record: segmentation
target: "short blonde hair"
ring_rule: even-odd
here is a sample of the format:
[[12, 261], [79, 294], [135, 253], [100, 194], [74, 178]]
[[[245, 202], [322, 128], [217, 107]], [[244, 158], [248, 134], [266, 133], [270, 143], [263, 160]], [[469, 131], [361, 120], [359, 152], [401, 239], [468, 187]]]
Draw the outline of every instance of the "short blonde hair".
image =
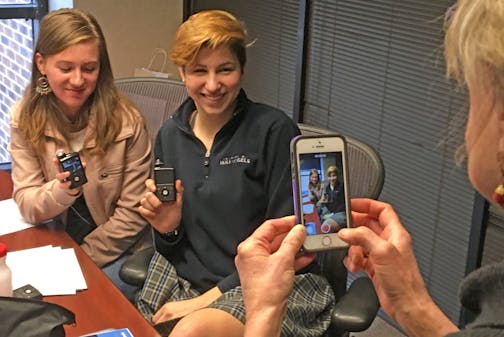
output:
[[502, 97], [504, 90], [504, 1], [498, 0], [459, 0], [454, 14], [449, 24], [445, 39], [445, 54], [447, 70], [447, 75], [458, 79], [460, 83], [477, 85], [492, 90], [497, 97]]
[[329, 174], [333, 174], [337, 176], [338, 176], [338, 168], [336, 166], [332, 165], [327, 168], [327, 176], [331, 175]]
[[231, 14], [225, 11], [219, 10], [206, 10], [194, 14], [187, 19], [178, 29], [176, 33], [173, 48], [171, 49], [170, 56], [172, 60], [177, 66], [182, 67], [193, 63], [198, 53], [202, 47], [209, 47], [214, 49], [223, 45], [228, 45], [231, 51], [238, 59], [242, 72], [246, 62], [247, 33], [244, 24], [239, 21]]

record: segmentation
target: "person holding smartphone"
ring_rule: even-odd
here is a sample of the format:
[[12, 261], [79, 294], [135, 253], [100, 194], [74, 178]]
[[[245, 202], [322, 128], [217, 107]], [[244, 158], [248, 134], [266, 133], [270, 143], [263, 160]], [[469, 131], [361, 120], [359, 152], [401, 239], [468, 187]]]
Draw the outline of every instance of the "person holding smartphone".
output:
[[[161, 202], [156, 196], [155, 182], [149, 179], [146, 183], [149, 190], [141, 202], [140, 212], [154, 228], [156, 251], [150, 265], [146, 281], [136, 304], [142, 314], [164, 333], [179, 319], [169, 336], [207, 335], [216, 336], [242, 336], [245, 316], [240, 284], [234, 261], [238, 244], [253, 232], [258, 225], [267, 219], [292, 214], [293, 206], [289, 151], [290, 140], [300, 132], [296, 124], [283, 112], [273, 107], [251, 101], [241, 87], [246, 59], [247, 38], [244, 26], [230, 13], [218, 10], [207, 10], [192, 15], [177, 30], [171, 57], [178, 68], [190, 96], [158, 132], [154, 150], [156, 158], [175, 170], [177, 196], [174, 202]], [[326, 279], [319, 275], [305, 271], [295, 276], [296, 290], [288, 306], [286, 320], [282, 327], [285, 336], [322, 336], [328, 327], [334, 296]]]
[[[353, 228], [342, 229], [337, 233], [342, 240], [350, 244], [348, 256], [344, 262], [350, 272], [364, 270], [369, 275], [375, 287], [382, 309], [400, 325], [409, 336], [504, 336], [504, 261], [482, 267], [468, 275], [460, 287], [462, 304], [477, 314], [475, 320], [461, 331], [441, 310], [429, 295], [418, 267], [412, 245], [412, 238], [401, 223], [392, 206], [384, 202], [367, 199], [352, 199]], [[504, 7], [502, 1], [488, 0], [459, 0], [445, 37], [445, 54], [448, 74], [467, 84], [470, 100], [469, 116], [466, 124], [465, 141], [469, 178], [475, 189], [490, 202], [499, 207], [504, 207], [504, 45], [501, 40], [504, 35]], [[277, 309], [285, 306], [287, 293], [291, 287], [297, 249], [303, 237], [302, 228], [293, 230], [277, 251], [278, 243], [295, 224], [291, 218], [278, 230], [273, 230], [282, 219], [264, 223], [238, 250], [237, 266], [242, 282], [247, 314], [246, 336], [280, 336], [279, 329], [265, 330], [266, 321], [274, 326], [283, 319], [284, 312]], [[272, 284], [278, 287], [274, 295], [263, 290], [264, 284]], [[261, 273], [265, 265], [276, 265], [275, 272]]]
[[149, 176], [152, 162], [150, 138], [142, 115], [132, 104], [120, 95], [115, 87], [110, 63], [103, 34], [95, 18], [88, 13], [77, 9], [61, 9], [47, 14], [41, 21], [33, 58], [32, 78], [26, 89], [22, 98], [14, 107], [11, 114], [11, 137], [9, 148], [12, 159], [13, 197], [23, 217], [30, 223], [37, 224], [55, 218], [67, 224], [65, 229], [90, 257], [124, 293], [128, 298], [133, 299], [136, 288], [121, 281], [118, 272], [126, 256], [132, 252], [152, 245], [149, 227], [137, 210], [139, 200], [146, 190], [144, 182]]

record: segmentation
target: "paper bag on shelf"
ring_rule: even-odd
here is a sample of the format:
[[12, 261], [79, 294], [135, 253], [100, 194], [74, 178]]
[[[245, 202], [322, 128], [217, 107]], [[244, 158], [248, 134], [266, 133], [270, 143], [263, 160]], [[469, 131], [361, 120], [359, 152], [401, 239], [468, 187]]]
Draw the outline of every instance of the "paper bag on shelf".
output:
[[[134, 77], [152, 77], [167, 78], [171, 77], [169, 73], [165, 72], [166, 61], [167, 59], [167, 54], [165, 50], [161, 48], [155, 48], [150, 60], [150, 61], [146, 67], [136, 68], [134, 70]], [[155, 71], [153, 67], [154, 63], [157, 59], [161, 59], [162, 61], [161, 67], [156, 70]]]

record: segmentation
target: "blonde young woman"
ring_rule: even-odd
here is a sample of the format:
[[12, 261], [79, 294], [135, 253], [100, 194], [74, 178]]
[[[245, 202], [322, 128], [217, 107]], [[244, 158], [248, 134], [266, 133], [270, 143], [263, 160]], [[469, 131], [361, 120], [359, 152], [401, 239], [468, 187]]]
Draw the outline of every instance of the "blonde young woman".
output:
[[310, 170], [308, 188], [309, 196], [311, 201], [316, 205], [322, 197], [323, 193], [323, 185], [321, 181], [320, 180], [320, 176], [318, 170], [314, 168]]
[[[352, 203], [353, 223], [357, 228], [339, 230], [339, 237], [351, 245], [345, 264], [350, 271], [364, 270], [371, 278], [379, 298], [382, 309], [400, 324], [409, 336], [504, 336], [504, 262], [494, 263], [483, 267], [467, 276], [460, 288], [462, 304], [477, 314], [476, 319], [461, 331], [446, 316], [429, 295], [419, 270], [413, 250], [411, 237], [402, 225], [392, 206], [386, 203], [367, 199], [354, 199]], [[469, 178], [474, 187], [489, 201], [500, 207], [504, 205], [504, 2], [500, 0], [459, 0], [457, 9], [450, 23], [445, 39], [445, 52], [448, 73], [464, 82], [469, 90], [470, 106], [465, 136]], [[240, 246], [236, 261], [242, 282], [247, 313], [247, 329], [245, 336], [280, 336], [279, 323], [282, 319], [289, 292], [292, 287], [292, 277], [294, 270], [310, 262], [310, 257], [296, 255], [306, 233], [301, 225], [288, 232], [294, 225], [293, 217], [268, 221]], [[264, 291], [264, 283], [278, 289], [274, 296]], [[284, 242], [279, 250], [275, 252], [278, 245], [271, 244], [285, 237]]]
[[[177, 323], [169, 336], [242, 336], [245, 319], [240, 283], [234, 264], [237, 244], [251, 234], [263, 220], [293, 213], [293, 207], [290, 174], [289, 147], [290, 139], [300, 133], [296, 125], [285, 113], [272, 107], [250, 101], [241, 86], [246, 58], [246, 36], [244, 26], [231, 14], [223, 11], [211, 10], [194, 14], [178, 28], [171, 55], [187, 88], [190, 97], [160, 130], [155, 143], [155, 156], [167, 165], [175, 168], [177, 176], [177, 201], [170, 203], [161, 203], [154, 194], [155, 189], [153, 180], [146, 181], [150, 190], [141, 201], [140, 211], [155, 229], [155, 240], [157, 251], [151, 262], [148, 276], [137, 304], [140, 311], [162, 331]], [[283, 331], [285, 336], [322, 336], [329, 325], [329, 315], [335, 298], [325, 278], [305, 271], [295, 276], [297, 288], [289, 304]]]
[[[13, 108], [11, 118], [11, 141], [9, 147], [12, 158], [13, 197], [26, 221], [37, 224], [53, 218], [58, 218], [66, 224], [66, 230], [91, 258], [129, 298], [133, 298], [134, 289], [121, 281], [118, 276], [118, 270], [125, 256], [135, 250], [150, 245], [148, 225], [138, 212], [138, 201], [145, 192], [144, 182], [149, 176], [151, 161], [151, 146], [142, 115], [127, 101], [119, 95], [114, 85], [111, 67], [103, 34], [95, 18], [88, 13], [75, 9], [61, 9], [48, 14], [42, 19], [33, 58], [32, 79], [19, 103]], [[86, 163], [85, 172], [88, 182], [81, 187], [70, 189], [70, 181], [64, 181], [70, 173], [60, 171], [55, 154], [59, 151], [79, 153], [82, 161]]]

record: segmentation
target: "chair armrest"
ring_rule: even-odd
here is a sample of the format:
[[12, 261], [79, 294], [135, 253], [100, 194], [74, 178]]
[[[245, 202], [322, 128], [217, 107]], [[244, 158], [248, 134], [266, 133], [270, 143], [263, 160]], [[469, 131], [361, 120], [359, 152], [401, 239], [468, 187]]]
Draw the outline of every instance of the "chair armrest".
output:
[[121, 267], [119, 272], [119, 276], [121, 280], [128, 284], [140, 287], [142, 286], [146, 279], [149, 265], [151, 260], [154, 253], [154, 247], [150, 247], [145, 249], [138, 251], [129, 256]]
[[380, 305], [372, 283], [370, 279], [366, 277], [360, 277], [354, 281], [346, 293], [336, 304], [333, 310], [331, 320], [331, 326], [338, 330], [338, 335], [348, 332], [359, 332], [368, 328], [375, 318]]

